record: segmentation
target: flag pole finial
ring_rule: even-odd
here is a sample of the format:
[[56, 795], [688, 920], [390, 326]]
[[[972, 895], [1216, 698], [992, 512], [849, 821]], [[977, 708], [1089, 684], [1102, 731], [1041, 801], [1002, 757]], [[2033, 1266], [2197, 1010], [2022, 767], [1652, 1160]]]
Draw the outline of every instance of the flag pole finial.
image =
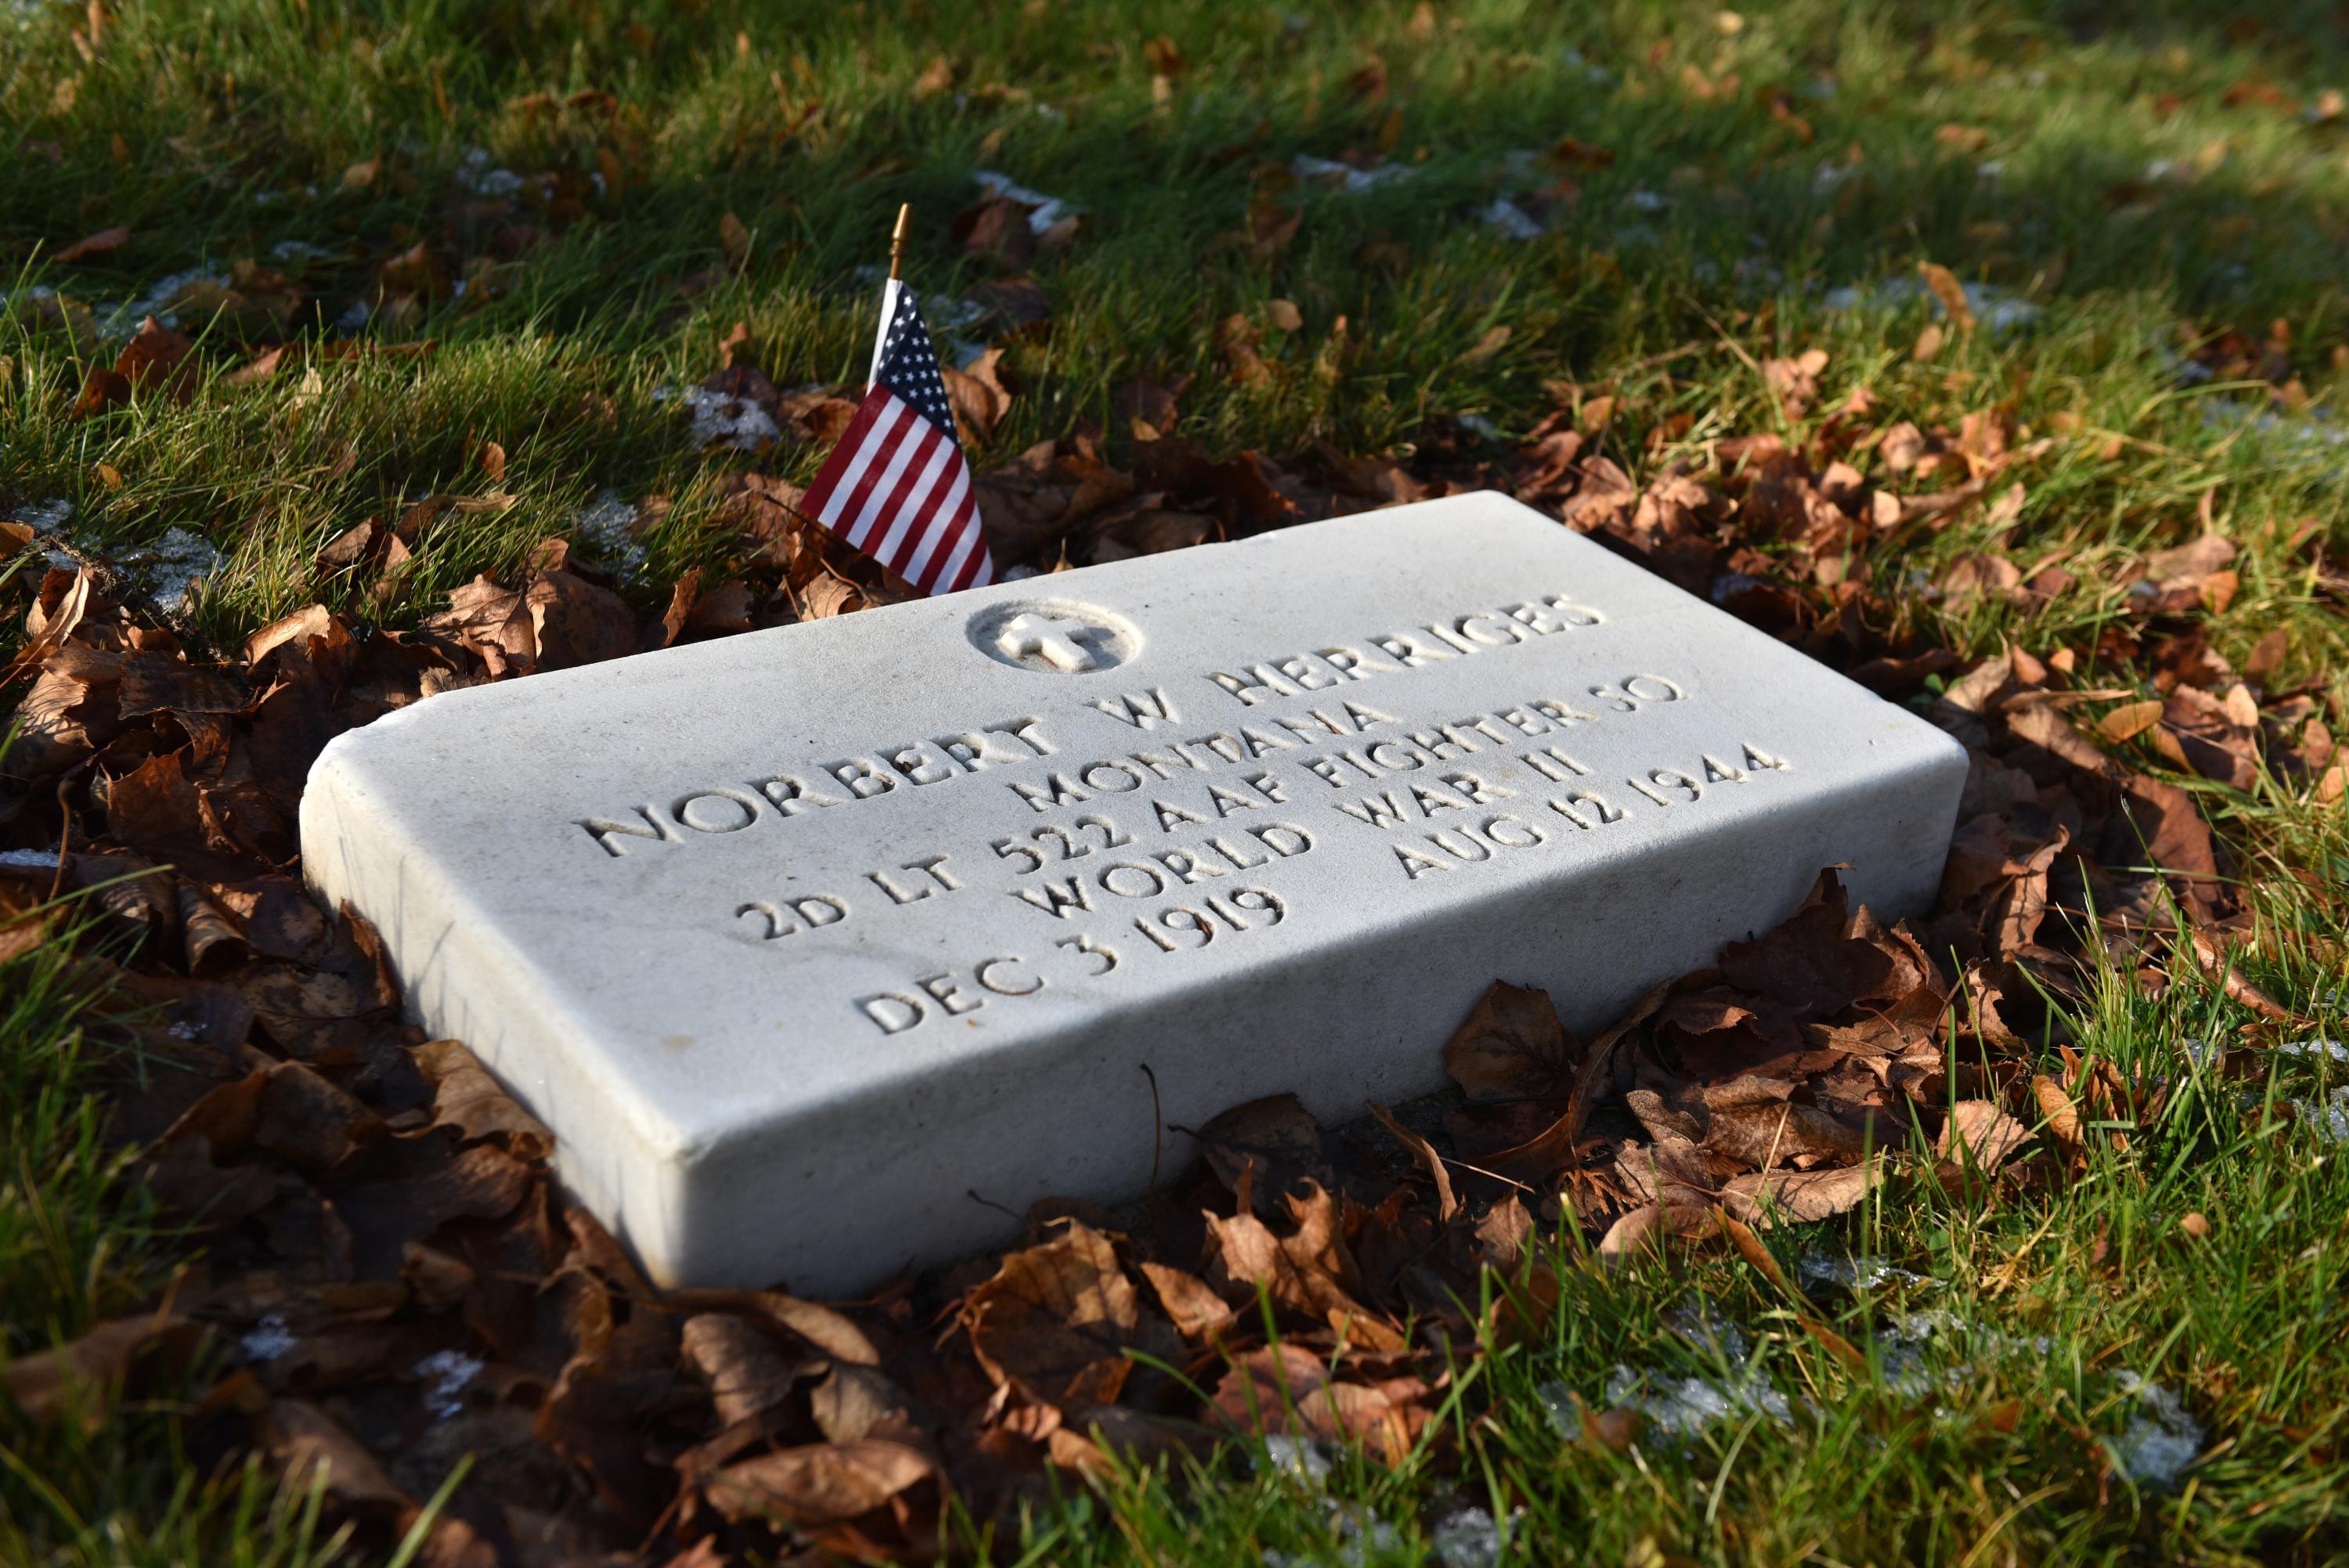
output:
[[900, 278], [904, 255], [910, 227], [910, 203], [902, 203], [896, 219], [892, 239], [889, 278], [894, 281]]

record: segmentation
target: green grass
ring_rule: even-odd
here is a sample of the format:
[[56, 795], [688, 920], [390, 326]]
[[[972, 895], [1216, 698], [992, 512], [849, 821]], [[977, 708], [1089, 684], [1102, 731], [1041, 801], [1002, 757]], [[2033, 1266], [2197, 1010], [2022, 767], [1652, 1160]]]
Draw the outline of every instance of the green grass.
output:
[[[7, 1164], [0, 1187], [0, 1364], [75, 1338], [101, 1319], [135, 1313], [170, 1285], [174, 1250], [144, 1189], [124, 1180], [129, 1156], [106, 1136], [107, 1103], [96, 1081], [109, 1057], [120, 1071], [128, 1061], [119, 1033], [104, 1016], [120, 1011], [79, 969], [68, 934], [0, 965], [0, 1126]], [[319, 1517], [324, 1495], [279, 1486], [258, 1463], [222, 1463], [219, 1453], [191, 1454], [191, 1408], [177, 1395], [109, 1407], [106, 1389], [83, 1388], [66, 1420], [33, 1421], [0, 1401], [0, 1562], [63, 1568], [214, 1562], [243, 1568], [311, 1568], [338, 1554], [336, 1532]], [[78, 1415], [106, 1416], [87, 1427]]]
[[[1919, 586], [1962, 553], [1998, 547], [2025, 569], [2057, 556], [2078, 581], [2041, 611], [1903, 594], [1899, 614], [1963, 652], [2088, 646], [2122, 615], [2129, 559], [2194, 535], [2199, 502], [2243, 548], [2240, 594], [2209, 636], [2234, 664], [2279, 627], [2289, 650], [2271, 686], [2342, 686], [2349, 629], [2288, 542], [2303, 518], [2348, 546], [2349, 446], [2327, 413], [2348, 334], [2349, 129], [2225, 94], [2248, 80], [2309, 105], [2349, 74], [2329, 8], [2275, 5], [2254, 34], [2214, 6], [1791, 5], [1742, 9], [1733, 31], [1716, 5], [1439, 5], [1423, 37], [1408, 6], [1181, 5], [1121, 0], [970, 6], [308, 3], [129, 5], [107, 11], [0, 2], [0, 519], [70, 501], [72, 543], [128, 559], [181, 528], [224, 552], [195, 619], [219, 646], [315, 598], [377, 619], [361, 583], [313, 569], [326, 539], [431, 493], [512, 495], [505, 511], [445, 518], [424, 538], [409, 594], [380, 617], [408, 624], [478, 571], [508, 572], [603, 492], [673, 502], [625, 593], [649, 614], [686, 568], [735, 569], [751, 549], [717, 516], [721, 477], [746, 466], [804, 480], [822, 451], [694, 452], [670, 390], [709, 375], [738, 321], [777, 386], [854, 378], [896, 203], [916, 205], [910, 274], [926, 294], [961, 295], [988, 276], [947, 234], [988, 167], [1083, 211], [1075, 242], [1029, 267], [1054, 304], [1050, 329], [1008, 345], [1013, 407], [975, 458], [982, 468], [1092, 424], [1117, 464], [1137, 450], [1112, 397], [1132, 377], [1189, 377], [1179, 430], [1214, 450], [1501, 453], [1576, 390], [1619, 397], [1602, 449], [1644, 476], [1726, 434], [1793, 434], [1754, 362], [1823, 347], [1818, 410], [1866, 386], [1891, 418], [1933, 425], [1995, 404], [2057, 448], [2033, 466], [2011, 529], [1972, 511], [1903, 555]], [[1879, 1256], [1930, 1283], [1821, 1295], [1820, 1311], [1870, 1362], [1851, 1370], [1792, 1320], [1793, 1305], [1744, 1264], [1701, 1259], [1607, 1273], [1562, 1256], [1563, 1297], [1541, 1332], [1453, 1390], [1455, 1470], [1338, 1457], [1325, 1480], [1230, 1458], [1199, 1477], [1135, 1476], [992, 1540], [1000, 1562], [1420, 1562], [1433, 1527], [1465, 1502], [1508, 1522], [1509, 1562], [2342, 1561], [2349, 1550], [2342, 1502], [2344, 1148], [2276, 1106], [2323, 1099], [2349, 1071], [2306, 1057], [2221, 1083], [2182, 1044], [2232, 1039], [2248, 1015], [2206, 987], [2147, 999], [2114, 973], [2074, 1026], [2082, 1047], [2174, 1088], [2156, 1128], [2074, 1184], [1992, 1209], [1916, 1190], [1885, 1192], [1856, 1223], [1773, 1239], [1791, 1272], [1806, 1254]], [[120, 1048], [78, 1010], [56, 947], [0, 966], [0, 1083], [8, 1133], [0, 1219], [0, 1332], [12, 1357], [65, 1338], [157, 1290], [177, 1258], [103, 1138], [98, 1059]], [[81, 1434], [0, 1426], [0, 1558], [28, 1563], [314, 1561], [328, 1539], [304, 1501], [173, 1446], [184, 1413], [159, 1405]], [[425, 357], [343, 361], [74, 420], [71, 392], [118, 346], [37, 325], [36, 288], [100, 306], [247, 258], [297, 276], [296, 333], [329, 333], [384, 260], [424, 238], [467, 290], [361, 335], [437, 345]], [[2343, 943], [2339, 912], [2282, 872], [2349, 882], [2342, 810], [2203, 786], [2198, 792], [2248, 858], [2266, 929], [2256, 977], [2344, 1040], [2349, 1003], [2309, 938]], [[1602, 1409], [1617, 1366], [1784, 1399], [1614, 1453], [1552, 1420], [1569, 1393]], [[2036, 310], [1911, 359], [1934, 305], [1885, 290], [1928, 259]], [[2111, 1470], [2112, 1449], [2147, 1411], [2123, 1372], [2177, 1394], [2205, 1436], [2174, 1486], [2138, 1486]], [[2182, 383], [2174, 355], [2226, 328], [2262, 341], [2281, 320], [2302, 413], [2260, 385]], [[1508, 239], [1478, 214], [1557, 180], [1506, 162], [1570, 139], [1613, 151], [1534, 241]], [[556, 194], [538, 245], [508, 260], [467, 201], [466, 170], [509, 170]], [[1409, 177], [1355, 195], [1266, 171], [1381, 145]], [[1227, 242], [1259, 198], [1302, 211], [1295, 240], [1269, 257]], [[246, 323], [184, 317], [214, 377], [251, 357]], [[1236, 385], [1220, 338], [1231, 316], [1254, 324], [1271, 377]], [[1901, 1312], [1979, 1325], [1971, 1341], [1899, 1339]], [[93, 262], [55, 263], [64, 246], [119, 223], [130, 241]], [[1747, 1348], [1672, 1328], [1696, 1299]], [[1160, 94], [1144, 46], [1164, 35], [1186, 64]], [[748, 264], [729, 269], [719, 227], [731, 212], [752, 235]], [[1376, 57], [1383, 95], [1348, 86]], [[941, 55], [952, 85], [916, 87]]]

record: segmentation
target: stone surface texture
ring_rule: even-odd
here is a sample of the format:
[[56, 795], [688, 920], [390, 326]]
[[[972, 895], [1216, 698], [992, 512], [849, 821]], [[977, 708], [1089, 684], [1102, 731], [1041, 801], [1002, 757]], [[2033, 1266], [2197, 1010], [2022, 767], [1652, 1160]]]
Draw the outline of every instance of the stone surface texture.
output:
[[1966, 766], [1960, 748], [1921, 720], [1510, 500], [1476, 494], [438, 696], [335, 741], [314, 769], [303, 814], [304, 861], [321, 896], [348, 901], [381, 928], [409, 1003], [427, 1029], [463, 1038], [558, 1135], [561, 1172], [662, 1283], [847, 1291], [1005, 1239], [1012, 1212], [1050, 1194], [1117, 1202], [1192, 1155], [1187, 1127], [1247, 1099], [1292, 1089], [1325, 1119], [1440, 1087], [1442, 1044], [1494, 978], [1547, 988], [1574, 1028], [1599, 1027], [1645, 989], [1790, 913], [1824, 865], [1846, 862], [1854, 893], [1888, 918], [1923, 907], [1936, 888]]

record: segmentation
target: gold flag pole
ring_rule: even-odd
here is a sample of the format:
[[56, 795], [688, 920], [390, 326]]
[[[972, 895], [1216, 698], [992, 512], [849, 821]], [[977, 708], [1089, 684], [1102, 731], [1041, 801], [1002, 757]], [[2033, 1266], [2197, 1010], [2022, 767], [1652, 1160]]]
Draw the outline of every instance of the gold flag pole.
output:
[[910, 227], [910, 203], [902, 203], [896, 219], [892, 239], [891, 260], [889, 277], [892, 281], [898, 281], [901, 276], [902, 264]]

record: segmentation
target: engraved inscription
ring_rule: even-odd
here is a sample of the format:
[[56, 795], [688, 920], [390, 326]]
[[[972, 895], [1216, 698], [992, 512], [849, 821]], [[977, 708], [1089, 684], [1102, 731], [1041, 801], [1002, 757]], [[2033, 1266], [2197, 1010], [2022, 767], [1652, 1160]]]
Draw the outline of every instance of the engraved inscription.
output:
[[781, 773], [688, 792], [664, 807], [647, 802], [610, 816], [572, 819], [595, 848], [615, 860], [629, 854], [631, 842], [681, 843], [697, 837], [727, 835], [827, 808], [950, 781], [991, 769], [1054, 754], [1058, 748], [1041, 734], [1042, 718], [1030, 716], [921, 741], [885, 746], [870, 754], [813, 763], [795, 773]]
[[[1557, 820], [1548, 824], [1512, 812], [1466, 815], [1412, 840], [1390, 844], [1394, 862], [1407, 881], [1493, 861], [1506, 851], [1534, 849], [1551, 843], [1565, 824], [1568, 839], [1631, 819], [1630, 797], [1612, 799], [1597, 789], [1578, 784], [1540, 802]], [[1671, 766], [1636, 769], [1620, 780], [1635, 798], [1670, 810], [1704, 799], [1713, 786], [1746, 784], [1769, 772], [1790, 770], [1791, 764], [1751, 743], [1742, 744], [1743, 766], [1709, 752], [1701, 755], [1696, 769]], [[1467, 799], [1419, 794], [1424, 787], [1415, 785], [1408, 800], [1394, 791], [1339, 803], [1340, 811], [1377, 828], [1395, 828], [1436, 817], [1439, 811], [1468, 810]], [[1560, 781], [1592, 777], [1594, 769], [1554, 748], [1522, 757], [1547, 779]]]
[[[1601, 624], [1604, 614], [1561, 593], [1208, 672], [1207, 683], [1247, 712], [1202, 721], [1163, 685], [1085, 697], [1071, 717], [1023, 717], [923, 739], [812, 758], [782, 772], [723, 782], [575, 823], [607, 858], [647, 846], [727, 840], [773, 824], [1003, 769], [999, 782], [1031, 817], [1007, 833], [999, 818], [964, 841], [877, 866], [843, 868], [882, 896], [857, 902], [859, 923], [974, 889], [1001, 892], [1023, 913], [981, 899], [1002, 930], [991, 951], [919, 972], [848, 1003], [883, 1037], [953, 1024], [979, 1028], [987, 1010], [1075, 984], [1150, 970], [1174, 956], [1247, 938], [1251, 948], [1291, 919], [1298, 894], [1283, 869], [1302, 856], [1360, 856], [1408, 883], [1557, 853], [1626, 821], [1667, 825], [1792, 766], [1780, 754], [1733, 736], [1693, 755], [1640, 755], [1638, 715], [1690, 700], [1690, 683], [1655, 671], [1588, 673], [1551, 691], [1465, 714], [1409, 702], [1408, 673]], [[1110, 613], [1063, 600], [994, 606], [973, 618], [968, 634], [981, 652], [1025, 669], [1081, 675], [1116, 665], [1139, 650], [1139, 633]], [[735, 940], [791, 954], [852, 919], [851, 904], [829, 892], [752, 900], [731, 906]], [[1062, 742], [1080, 732], [1099, 747], [1072, 751]], [[1380, 679], [1376, 707], [1356, 694]], [[1104, 719], [1126, 739], [1105, 740]]]
[[1030, 958], [1016, 954], [997, 954], [968, 965], [916, 976], [904, 989], [876, 992], [855, 999], [854, 1006], [883, 1036], [895, 1036], [933, 1022], [961, 1018], [1006, 999], [1024, 998], [1076, 980], [1102, 978], [1126, 966], [1128, 952], [1142, 954], [1151, 962], [1279, 925], [1289, 914], [1290, 900], [1262, 887], [1243, 887], [1186, 903], [1164, 906], [1132, 919], [1125, 927], [1141, 939], [1115, 947], [1085, 932], [1054, 939], [1050, 951]]
[[1558, 593], [1539, 600], [1434, 619], [1404, 631], [1377, 634], [1364, 640], [1365, 646], [1336, 645], [1207, 672], [1208, 682], [1246, 707], [1413, 669], [1604, 622], [1602, 614]]
[[843, 902], [830, 895], [806, 895], [779, 902], [753, 901], [743, 903], [735, 910], [736, 920], [751, 918], [762, 926], [756, 936], [759, 941], [775, 941], [800, 932], [837, 924], [847, 919], [850, 912]]

